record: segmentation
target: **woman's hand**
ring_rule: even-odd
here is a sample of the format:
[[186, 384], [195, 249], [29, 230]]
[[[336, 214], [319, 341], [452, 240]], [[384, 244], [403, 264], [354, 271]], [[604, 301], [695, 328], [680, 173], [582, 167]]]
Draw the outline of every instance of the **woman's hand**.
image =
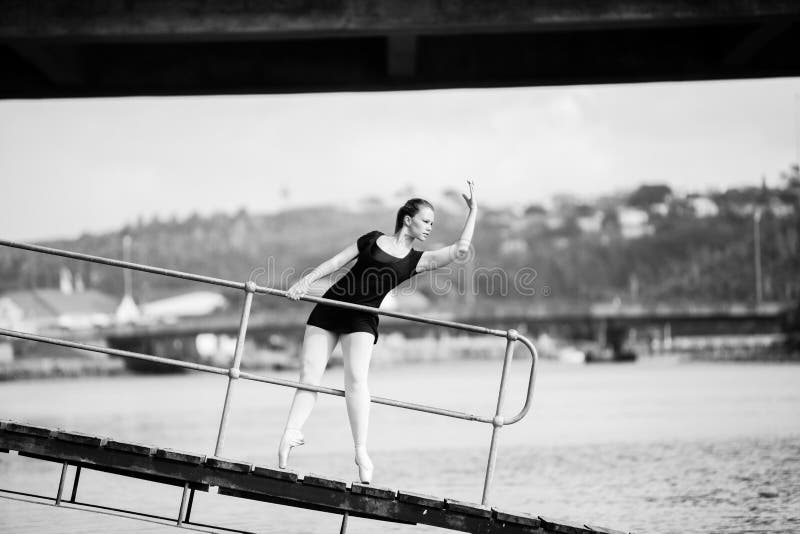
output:
[[304, 297], [309, 290], [311, 285], [307, 278], [304, 277], [300, 280], [291, 286], [287, 291], [287, 298], [294, 300], [299, 300], [303, 295]]
[[470, 196], [468, 198], [466, 194], [462, 194], [466, 202], [469, 209], [472, 210], [476, 209], [477, 203], [474, 194], [474, 182], [470, 180], [467, 180], [470, 192]]

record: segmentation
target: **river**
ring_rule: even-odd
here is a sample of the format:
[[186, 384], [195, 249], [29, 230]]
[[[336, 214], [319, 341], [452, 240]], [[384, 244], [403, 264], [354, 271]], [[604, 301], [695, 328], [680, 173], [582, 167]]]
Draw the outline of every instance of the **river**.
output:
[[[626, 364], [572, 365], [547, 361], [540, 363], [532, 410], [525, 419], [502, 430], [491, 504], [503, 508], [630, 531], [657, 533], [700, 532], [796, 532], [800, 530], [800, 365], [769, 363], [694, 363], [665, 358]], [[100, 377], [0, 382], [0, 418], [208, 454], [213, 451], [227, 378], [193, 372], [185, 375]], [[479, 503], [491, 431], [491, 426], [373, 404], [370, 427], [370, 452], [376, 467], [373, 484]], [[486, 415], [493, 413], [501, 366], [499, 361], [460, 361], [373, 367], [370, 385], [372, 394]], [[241, 380], [236, 390], [223, 457], [275, 467], [276, 449], [293, 390]], [[338, 532], [340, 516], [198, 492], [191, 520], [258, 532]], [[343, 398], [322, 395], [305, 429], [306, 445], [292, 450], [290, 468], [351, 481], [357, 476]], [[173, 528], [157, 523], [46, 505], [0, 493], [0, 532], [168, 532]], [[175, 516], [180, 499], [180, 489], [86, 470], [82, 473], [79, 500], [109, 506], [131, 507], [146, 513]], [[0, 453], [0, 488], [54, 495], [60, 469], [59, 465]], [[522, 406], [529, 363], [524, 359], [513, 363], [505, 413], [514, 414]], [[347, 532], [444, 532], [432, 527], [399, 525], [352, 518]], [[327, 371], [323, 385], [340, 388], [343, 381], [340, 367]], [[295, 372], [277, 372], [276, 376], [295, 380]]]

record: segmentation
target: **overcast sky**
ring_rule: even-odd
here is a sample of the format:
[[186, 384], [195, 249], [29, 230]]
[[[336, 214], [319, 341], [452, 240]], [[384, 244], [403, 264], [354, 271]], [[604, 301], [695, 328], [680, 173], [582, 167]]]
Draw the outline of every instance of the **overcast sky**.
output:
[[632, 188], [643, 183], [665, 183], [682, 192], [760, 183], [762, 175], [777, 186], [779, 173], [797, 159], [800, 77], [767, 80], [375, 93], [58, 100], [0, 100], [0, 238], [30, 241], [114, 230], [136, 219], [234, 211], [243, 207], [254, 213], [275, 211], [281, 207], [325, 203], [351, 204], [369, 196], [379, 196], [392, 205], [405, 198], [396, 193], [404, 188], [435, 201], [446, 187], [466, 190], [465, 179], [474, 179], [479, 200], [485, 205], [521, 205], [544, 202], [557, 192], [588, 196]]

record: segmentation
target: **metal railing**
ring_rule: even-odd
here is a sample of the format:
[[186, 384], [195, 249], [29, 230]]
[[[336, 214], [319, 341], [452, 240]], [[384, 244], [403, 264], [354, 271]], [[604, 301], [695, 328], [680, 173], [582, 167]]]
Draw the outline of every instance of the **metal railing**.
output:
[[[240, 371], [244, 344], [254, 293], [286, 297], [287, 291], [259, 286], [252, 281], [238, 282], [85, 254], [0, 239], [0, 245], [47, 254], [215, 285], [245, 291], [245, 296], [234, 353], [230, 368], [222, 368], [141, 353], [115, 349], [0, 328], [0, 335], [86, 350], [127, 358], [143, 360], [182, 368], [228, 376], [227, 387], [214, 454], [219, 457], [222, 452], [230, 407], [232, 403], [236, 382], [239, 378], [339, 396], [346, 396], [343, 390], [307, 384]], [[418, 316], [313, 296], [303, 296], [302, 300], [399, 318], [422, 323], [448, 327], [470, 332], [507, 338], [495, 414], [489, 417], [385, 398], [372, 396], [370, 402], [450, 417], [490, 424], [493, 428], [481, 503], [487, 505], [496, 463], [499, 432], [502, 427], [520, 421], [528, 412], [531, 406], [538, 359], [538, 354], [532, 342], [515, 330], [499, 330], [461, 323]], [[518, 413], [508, 419], [502, 415], [509, 367], [517, 340], [527, 347], [531, 355], [531, 366], [524, 405]]]

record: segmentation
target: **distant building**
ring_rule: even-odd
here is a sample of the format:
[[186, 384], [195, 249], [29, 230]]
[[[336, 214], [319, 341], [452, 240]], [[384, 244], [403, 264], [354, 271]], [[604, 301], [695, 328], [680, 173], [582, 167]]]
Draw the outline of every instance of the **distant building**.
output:
[[120, 302], [115, 312], [115, 320], [119, 323], [133, 323], [138, 322], [141, 318], [141, 311], [131, 296], [126, 294]]
[[649, 216], [647, 212], [638, 208], [624, 207], [617, 208], [617, 218], [619, 223], [620, 231], [623, 237], [627, 239], [633, 239], [652, 234], [654, 230], [649, 223]]
[[57, 289], [46, 288], [44, 289], [13, 291], [0, 295], [0, 324], [5, 328], [33, 333], [55, 328], [77, 329], [108, 325], [113, 322], [118, 303], [116, 298], [96, 290], [91, 289], [80, 292], [65, 293]]
[[183, 317], [207, 315], [227, 307], [228, 303], [227, 299], [219, 293], [211, 291], [194, 291], [175, 294], [139, 304], [139, 309], [144, 320], [172, 320]]
[[767, 209], [775, 216], [779, 218], [787, 217], [792, 215], [795, 210], [794, 205], [785, 202], [778, 198], [773, 197], [769, 200]]
[[669, 204], [665, 202], [662, 202], [651, 205], [650, 208], [651, 213], [653, 213], [663, 217], [667, 216], [669, 213]]
[[713, 217], [719, 215], [719, 206], [711, 199], [704, 196], [695, 196], [687, 198], [687, 199], [696, 217], [700, 218]]
[[579, 216], [575, 220], [582, 233], [599, 233], [602, 229], [604, 218], [603, 211], [597, 210], [591, 213]]

